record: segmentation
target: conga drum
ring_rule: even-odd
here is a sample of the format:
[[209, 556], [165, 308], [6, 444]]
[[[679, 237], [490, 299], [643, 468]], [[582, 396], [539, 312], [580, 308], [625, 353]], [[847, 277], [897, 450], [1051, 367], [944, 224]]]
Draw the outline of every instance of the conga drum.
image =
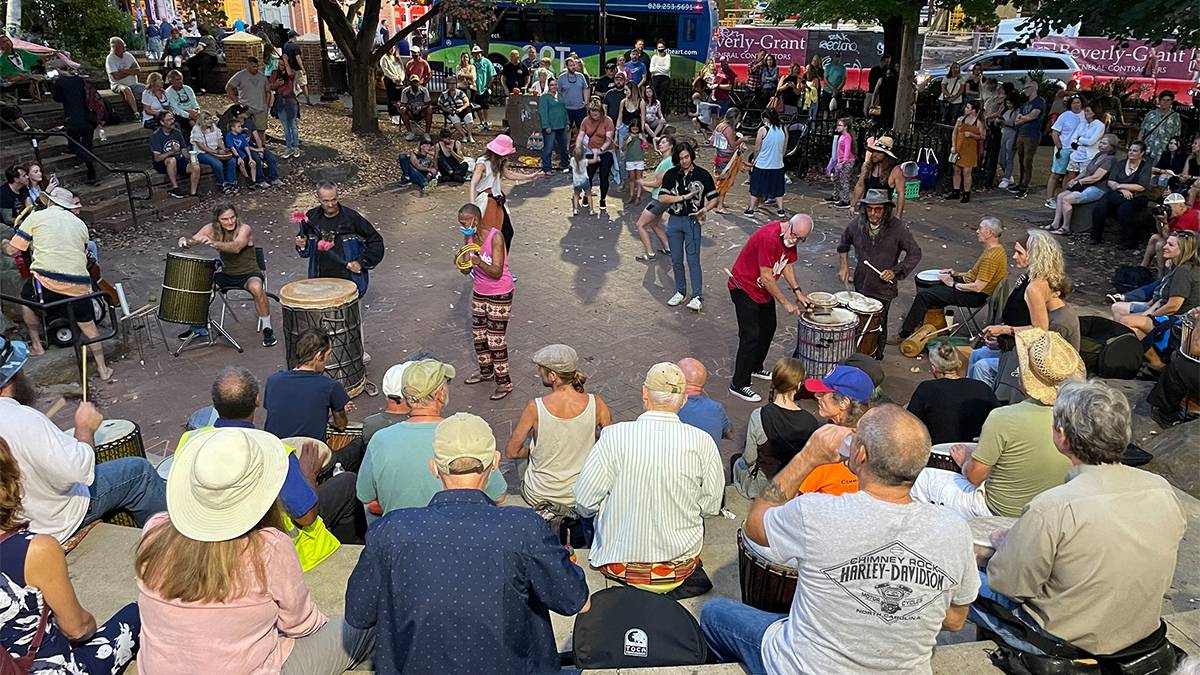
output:
[[332, 451], [336, 452], [342, 450], [356, 440], [362, 439], [364, 431], [362, 423], [349, 423], [344, 430], [338, 430], [331, 425], [328, 425], [326, 430], [327, 436], [326, 442]]
[[[960, 473], [961, 469], [951, 456], [950, 448], [955, 445], [959, 445], [960, 443], [941, 443], [932, 446], [930, 456], [927, 462], [927, 468], [934, 468], [946, 470], [956, 473]], [[974, 447], [975, 443], [961, 443], [970, 447]]]
[[352, 281], [332, 278], [315, 278], [292, 282], [282, 287], [279, 292], [282, 309], [287, 368], [292, 369], [299, 365], [296, 352], [296, 345], [301, 334], [307, 330], [314, 329], [329, 335], [332, 345], [332, 353], [325, 370], [326, 374], [340, 382], [352, 398], [363, 391], [366, 381], [363, 357], [364, 351], [361, 328], [361, 313], [357, 288]]
[[808, 312], [798, 319], [797, 336], [797, 346], [792, 356], [802, 362], [809, 377], [823, 377], [854, 353], [859, 319], [851, 310], [835, 307], [825, 313]]
[[[941, 269], [929, 269], [919, 272], [915, 277], [915, 284], [918, 291], [922, 289], [935, 287], [942, 285], [939, 277]], [[946, 324], [945, 308], [932, 308], [927, 310], [922, 322], [938, 329], [945, 328]]]
[[749, 540], [740, 528], [737, 535], [739, 580], [742, 602], [748, 605], [764, 611], [775, 613], [788, 613], [796, 590], [798, 574], [796, 569], [770, 561], [754, 543]]
[[849, 302], [848, 309], [855, 314], [858, 320], [856, 346], [856, 352], [868, 355], [875, 355], [882, 332], [883, 302], [860, 294], [854, 294], [858, 297], [852, 297]]
[[[121, 419], [108, 419], [103, 421], [94, 434], [94, 448], [96, 464], [129, 457], [137, 457], [146, 458], [139, 426], [135, 422]], [[130, 514], [124, 511], [118, 511], [105, 518], [105, 522], [128, 527], [138, 527]], [[64, 432], [74, 437], [74, 428]]]
[[215, 259], [173, 252], [168, 253], [161, 290], [161, 297], [158, 310], [158, 318], [166, 322], [204, 327], [208, 322], [208, 314], [216, 265]]

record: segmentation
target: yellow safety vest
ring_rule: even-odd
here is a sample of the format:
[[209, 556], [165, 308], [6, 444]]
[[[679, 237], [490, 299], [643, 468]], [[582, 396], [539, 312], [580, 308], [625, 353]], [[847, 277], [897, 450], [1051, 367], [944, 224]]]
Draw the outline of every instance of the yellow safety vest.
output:
[[[284, 525], [292, 540], [304, 573], [311, 570], [340, 548], [340, 542], [328, 530], [319, 514], [312, 523], [305, 527], [297, 526], [286, 511], [281, 509]], [[185, 432], [179, 441], [176, 451], [183, 445], [191, 432]], [[196, 433], [209, 431], [215, 429], [212, 425], [194, 430]], [[293, 447], [285, 445], [290, 456], [297, 452]]]

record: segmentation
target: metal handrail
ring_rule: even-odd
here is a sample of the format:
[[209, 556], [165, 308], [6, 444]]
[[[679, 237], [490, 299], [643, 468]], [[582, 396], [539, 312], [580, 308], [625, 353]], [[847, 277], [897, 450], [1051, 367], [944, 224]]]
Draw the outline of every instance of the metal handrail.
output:
[[[153, 195], [151, 176], [147, 170], [130, 167], [113, 165], [98, 156], [64, 131], [49, 130], [29, 131], [21, 129], [8, 120], [0, 119], [0, 123], [16, 134], [28, 139], [33, 149], [35, 159], [40, 166], [43, 162], [41, 155], [39, 142], [43, 137], [58, 136], [65, 138], [70, 150], [73, 143], [76, 149], [80, 151], [109, 172], [122, 175], [125, 183], [125, 190], [128, 201], [133, 226], [136, 228], [138, 224], [134, 201], [150, 201]], [[133, 174], [140, 174], [145, 182], [146, 192], [144, 196], [134, 194], [133, 183], [129, 177]]]
[[[74, 303], [81, 301], [91, 301], [95, 298], [107, 295], [104, 290], [96, 290], [88, 294], [70, 297], [46, 303], [27, 300], [19, 295], [12, 295], [0, 292], [0, 301], [11, 302], [41, 311], [44, 316], [47, 309], [52, 309], [65, 304], [68, 321], [74, 328], [73, 350], [79, 367], [82, 373], [83, 348], [95, 343], [106, 341], [117, 336], [118, 328], [118, 320], [115, 305], [105, 300], [103, 304], [108, 308], [109, 321], [111, 330], [108, 334], [99, 331], [95, 338], [86, 338], [78, 327], [78, 322], [75, 317]], [[47, 331], [49, 326], [43, 326]]]

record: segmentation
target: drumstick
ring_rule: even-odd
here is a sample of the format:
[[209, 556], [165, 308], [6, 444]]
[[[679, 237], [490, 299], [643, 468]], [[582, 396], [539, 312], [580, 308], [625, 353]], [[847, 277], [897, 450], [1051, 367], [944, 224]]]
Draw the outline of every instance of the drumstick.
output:
[[87, 392], [88, 383], [87, 376], [87, 346], [83, 347], [81, 352], [82, 374], [82, 402], [86, 403], [88, 399]]
[[722, 268], [722, 272], [723, 270], [733, 282], [736, 287], [744, 292], [745, 290], [734, 276], [729, 268]]
[[[875, 266], [871, 264], [869, 260], [863, 260], [864, 264], [867, 266], [878, 275], [881, 280], [882, 278], [882, 273]], [[889, 283], [894, 283], [894, 280], [883, 280]]]
[[47, 418], [51, 418], [61, 410], [65, 406], [66, 402], [64, 397], [60, 396], [44, 414]]

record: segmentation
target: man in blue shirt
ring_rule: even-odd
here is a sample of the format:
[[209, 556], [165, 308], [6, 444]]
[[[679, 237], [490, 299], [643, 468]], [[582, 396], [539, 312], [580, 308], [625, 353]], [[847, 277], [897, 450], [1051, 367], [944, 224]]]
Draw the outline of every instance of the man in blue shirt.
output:
[[[308, 527], [319, 515], [328, 529], [341, 543], [362, 544], [366, 529], [365, 514], [354, 493], [356, 474], [349, 470], [332, 476], [313, 488], [323, 467], [316, 447], [304, 447], [289, 455], [289, 469], [279, 496], [280, 501], [291, 520], [300, 528]], [[260, 401], [258, 379], [246, 368], [228, 367], [221, 372], [212, 387], [212, 402], [218, 416], [213, 427], [228, 427], [254, 428], [253, 418]], [[339, 452], [338, 461], [342, 460]]]
[[[198, 162], [194, 164], [190, 161], [187, 151], [187, 143], [177, 125], [174, 114], [165, 109], [156, 116], [160, 127], [150, 136], [149, 142], [154, 167], [159, 173], [166, 174], [172, 186], [169, 192], [172, 197], [196, 196], [200, 177], [200, 168]], [[184, 193], [180, 187], [177, 180], [180, 169], [185, 169], [190, 181], [190, 193]]]
[[1038, 83], [1028, 79], [1021, 89], [1026, 101], [1018, 110], [1018, 114], [1016, 118], [1017, 132], [1014, 148], [1015, 158], [1019, 169], [1017, 185], [1008, 189], [1019, 198], [1025, 198], [1032, 178], [1034, 158], [1041, 143], [1047, 111], [1046, 101], [1039, 95]]
[[568, 551], [532, 509], [500, 508], [481, 490], [500, 463], [495, 439], [486, 421], [476, 416], [461, 412], [437, 424], [431, 468], [446, 489], [436, 494], [427, 507], [395, 510], [372, 525], [367, 543], [348, 582], [345, 600], [345, 621], [358, 629], [376, 628], [377, 643], [373, 666], [378, 673], [432, 674], [482, 672], [496, 675], [558, 672], [560, 668], [549, 612], [570, 616], [589, 609], [588, 591], [583, 571], [571, 561]]
[[700, 429], [710, 435], [719, 448], [722, 439], [733, 439], [733, 426], [722, 404], [704, 395], [703, 390], [708, 376], [706, 368], [699, 360], [688, 357], [676, 363], [685, 375], [687, 401], [677, 414], [684, 423]]
[[[295, 353], [298, 366], [292, 370], [280, 370], [267, 379], [262, 406], [268, 411], [264, 429], [280, 438], [299, 436], [313, 438], [323, 442], [327, 440], [327, 421], [331, 419], [335, 429], [344, 430], [348, 422], [347, 413], [354, 408], [343, 385], [323, 372], [333, 351], [330, 337], [319, 330], [309, 329], [301, 334], [296, 343]], [[357, 469], [357, 463], [352, 467], [343, 466], [349, 470]]]

